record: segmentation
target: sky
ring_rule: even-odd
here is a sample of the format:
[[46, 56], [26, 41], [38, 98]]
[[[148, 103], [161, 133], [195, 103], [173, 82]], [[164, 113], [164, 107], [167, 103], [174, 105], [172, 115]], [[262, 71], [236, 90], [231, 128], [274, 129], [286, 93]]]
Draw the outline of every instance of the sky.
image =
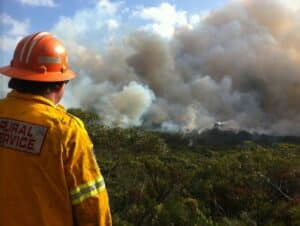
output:
[[[89, 26], [89, 30], [101, 31], [101, 36], [109, 36], [115, 34], [119, 29], [123, 32], [129, 32], [133, 30], [140, 29], [156, 25], [161, 26], [153, 29], [165, 36], [170, 36], [172, 32], [173, 27], [185, 23], [195, 23], [201, 15], [206, 13], [211, 10], [224, 4], [227, 0], [193, 1], [187, 1], [173, 0], [169, 1], [153, 0], [136, 1], [136, 0], [117, 1], [103, 0], [74, 0], [70, 1], [46, 0], [2, 0], [0, 4], [0, 16], [1, 22], [0, 45], [2, 57], [0, 63], [2, 64], [8, 61], [7, 55], [12, 52], [17, 41], [24, 35], [38, 31], [51, 31], [55, 33], [55, 28], [64, 21], [71, 21], [75, 22], [81, 20], [80, 17], [85, 18], [79, 23], [83, 26]], [[89, 19], [86, 14], [91, 14]], [[160, 29], [167, 29], [167, 31], [159, 30]], [[103, 27], [105, 25], [107, 29]]]
[[[17, 42], [26, 35], [38, 31], [49, 31], [61, 40], [68, 52], [70, 66], [77, 74], [76, 79], [70, 83], [62, 103], [67, 107], [79, 107], [97, 112], [107, 125], [124, 127], [143, 126], [147, 128], [174, 131], [204, 130], [213, 127], [216, 122], [222, 122], [225, 128], [273, 134], [300, 135], [300, 106], [298, 102], [300, 95], [300, 0], [198, 0], [193, 1], [171, 0], [118, 1], [108, 0], [78, 0], [68, 1], [46, 0], [2, 0], [0, 4], [0, 65], [5, 65], [9, 63]], [[2, 76], [0, 87], [4, 90], [7, 82]]]
[[[174, 28], [182, 26], [188, 26], [192, 27], [198, 23], [203, 17], [225, 5], [239, 0], [191, 0], [187, 1], [177, 0], [145, 0], [141, 1], [133, 0], [74, 0], [70, 1], [46, 0], [1, 0], [0, 5], [0, 65], [7, 64], [10, 60], [12, 53], [17, 42], [27, 34], [39, 31], [49, 31], [55, 34], [59, 32], [58, 27], [68, 26], [64, 32], [73, 32], [68, 27], [73, 27], [75, 22], [80, 25], [75, 32], [79, 33], [84, 30], [88, 30], [87, 35], [97, 35], [99, 45], [105, 46], [110, 39], [127, 36], [125, 35], [136, 30], [147, 30], [158, 34], [164, 38], [171, 38], [174, 33]], [[287, 6], [294, 9], [298, 8], [300, 4], [300, 0], [281, 1]], [[62, 36], [71, 36], [69, 34], [56, 34]]]

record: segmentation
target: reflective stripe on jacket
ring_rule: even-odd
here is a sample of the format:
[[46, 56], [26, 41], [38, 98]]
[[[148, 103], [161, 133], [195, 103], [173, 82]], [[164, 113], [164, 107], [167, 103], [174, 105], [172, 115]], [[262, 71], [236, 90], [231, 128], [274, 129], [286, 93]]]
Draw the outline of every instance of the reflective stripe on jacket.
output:
[[53, 104], [50, 100], [40, 96], [19, 93], [13, 90], [6, 98], [0, 101], [0, 225], [7, 226], [91, 226], [111, 226], [111, 218], [108, 197], [104, 181], [94, 156], [92, 144], [81, 120], [67, 113], [62, 106]]

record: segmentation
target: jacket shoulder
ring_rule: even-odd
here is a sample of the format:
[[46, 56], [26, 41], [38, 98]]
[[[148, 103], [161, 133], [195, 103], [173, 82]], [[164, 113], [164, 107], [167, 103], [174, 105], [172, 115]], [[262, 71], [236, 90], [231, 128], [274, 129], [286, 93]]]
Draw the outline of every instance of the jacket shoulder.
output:
[[73, 129], [71, 128], [78, 130], [85, 130], [85, 126], [82, 120], [76, 116], [67, 111], [65, 108], [59, 105], [56, 109], [57, 114], [61, 115], [58, 117], [62, 120], [60, 120], [63, 125], [68, 127], [68, 129]]
[[64, 118], [64, 125], [65, 135], [68, 136], [80, 136], [82, 140], [83, 139], [86, 140], [84, 139], [90, 140], [88, 133], [82, 120], [76, 116], [70, 113], [65, 111]]
[[78, 127], [82, 128], [86, 129], [85, 128], [84, 124], [82, 120], [76, 116], [68, 112], [66, 112], [66, 115], [69, 119], [71, 124], [74, 124], [74, 126], [78, 126]]

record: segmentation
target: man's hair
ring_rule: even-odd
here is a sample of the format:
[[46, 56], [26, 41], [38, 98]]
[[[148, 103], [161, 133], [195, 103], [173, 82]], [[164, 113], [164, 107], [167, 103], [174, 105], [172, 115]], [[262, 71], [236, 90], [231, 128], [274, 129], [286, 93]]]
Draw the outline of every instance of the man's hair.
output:
[[44, 95], [56, 90], [58, 88], [64, 83], [66, 83], [69, 81], [50, 82], [46, 82], [30, 81], [13, 78], [9, 80], [8, 87], [10, 88], [19, 91], [19, 92], [32, 94], [39, 95]]

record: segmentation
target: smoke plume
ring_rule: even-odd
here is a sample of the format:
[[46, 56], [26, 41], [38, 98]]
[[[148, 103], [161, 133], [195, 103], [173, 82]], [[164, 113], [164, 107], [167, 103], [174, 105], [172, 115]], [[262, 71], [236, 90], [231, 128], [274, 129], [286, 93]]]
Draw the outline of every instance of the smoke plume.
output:
[[77, 71], [78, 77], [70, 86], [70, 92], [66, 99], [69, 105], [77, 105], [87, 109], [96, 111], [100, 114], [107, 124], [114, 126], [123, 126], [142, 125], [148, 128], [156, 128], [172, 130], [201, 130], [211, 127], [218, 121], [228, 121], [227, 125], [236, 128], [275, 134], [300, 135], [300, 14], [284, 6], [281, 2], [274, 0], [245, 0], [233, 2], [219, 9], [212, 12], [202, 19], [196, 27], [183, 27], [177, 28], [172, 39], [165, 40], [151, 33], [138, 31], [131, 34], [119, 43], [114, 43], [101, 52], [77, 43], [68, 42], [68, 46], [71, 66]]

